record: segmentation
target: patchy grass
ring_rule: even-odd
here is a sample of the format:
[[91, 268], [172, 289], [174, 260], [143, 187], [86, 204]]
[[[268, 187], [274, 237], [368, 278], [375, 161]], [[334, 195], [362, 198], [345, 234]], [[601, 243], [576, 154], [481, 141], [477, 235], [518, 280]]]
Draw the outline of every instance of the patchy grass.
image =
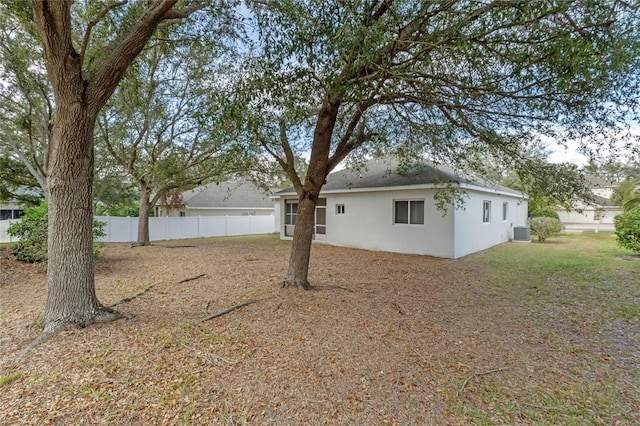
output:
[[5, 375], [0, 376], [0, 388], [4, 386], [8, 385], [12, 382], [22, 377], [22, 373], [18, 372], [17, 372], [10, 374], [5, 376]]
[[[595, 234], [566, 234], [545, 244], [505, 245], [471, 256], [472, 261], [488, 264], [492, 267], [482, 281], [486, 287], [520, 306], [504, 319], [513, 322], [515, 328], [527, 333], [524, 341], [527, 346], [520, 347], [524, 360], [511, 360], [531, 372], [530, 378], [502, 374], [480, 379], [465, 392], [450, 395], [450, 401], [458, 414], [470, 422], [484, 424], [522, 422], [536, 424], [635, 424], [638, 420], [638, 402], [640, 377], [638, 366], [640, 278], [637, 263], [626, 260], [627, 251], [617, 248], [610, 232]], [[528, 346], [534, 346], [538, 356], [532, 359]], [[527, 315], [519, 315], [517, 311], [524, 311]]]
[[[18, 364], [11, 364], [15, 356], [39, 331], [29, 326], [44, 305], [44, 275], [34, 267], [5, 260], [0, 279], [0, 424], [398, 424], [432, 424], [631, 425], [640, 424], [640, 371], [639, 264], [617, 247], [611, 233], [558, 235], [544, 244], [505, 244], [456, 261], [317, 245], [313, 246], [310, 279], [316, 290], [309, 292], [279, 288], [291, 245], [272, 235], [168, 242], [133, 249], [126, 245], [106, 245], [96, 276], [97, 293], [106, 305], [154, 287], [118, 308], [128, 319], [60, 333]], [[199, 322], [210, 314], [256, 297], [260, 301], [210, 321]]]

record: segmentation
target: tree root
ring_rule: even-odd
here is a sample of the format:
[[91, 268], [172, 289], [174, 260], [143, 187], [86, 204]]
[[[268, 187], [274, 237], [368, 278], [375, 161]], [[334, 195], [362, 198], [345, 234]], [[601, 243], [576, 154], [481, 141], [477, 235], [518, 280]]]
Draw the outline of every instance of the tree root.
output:
[[151, 290], [155, 285], [155, 284], [149, 286], [143, 290], [129, 297], [124, 298], [110, 305], [109, 307], [114, 307], [119, 305], [125, 303], [129, 302]]
[[46, 341], [60, 330], [45, 330], [32, 341], [22, 350], [14, 360], [12, 364], [16, 364], [23, 360], [30, 351], [34, 349], [38, 346]]
[[13, 364], [17, 364], [25, 358], [27, 354], [40, 345], [45, 342], [54, 335], [63, 330], [75, 327], [83, 327], [83, 328], [92, 324], [109, 322], [124, 318], [124, 315], [123, 315], [109, 307], [101, 306], [98, 312], [91, 318], [82, 322], [66, 321], [61, 320], [57, 321], [52, 321], [44, 325], [43, 332], [32, 341], [21, 351], [13, 362]]
[[284, 280], [282, 283], [281, 288], [295, 287], [303, 290], [308, 291], [313, 289], [313, 286], [307, 281], [306, 281], [302, 283], [298, 283], [291, 281]]
[[199, 321], [198, 323], [201, 323], [221, 316], [248, 305], [258, 302], [261, 299], [251, 299], [247, 301], [233, 306], [229, 308], [219, 311]]

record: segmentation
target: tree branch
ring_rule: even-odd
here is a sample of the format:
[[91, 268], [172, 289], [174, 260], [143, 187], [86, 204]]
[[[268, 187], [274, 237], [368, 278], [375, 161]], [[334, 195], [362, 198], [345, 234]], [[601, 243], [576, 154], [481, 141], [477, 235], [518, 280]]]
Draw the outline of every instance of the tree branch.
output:
[[203, 2], [196, 2], [182, 9], [178, 10], [171, 10], [165, 14], [163, 20], [168, 20], [185, 19], [195, 12], [202, 9], [206, 6], [208, 2], [201, 1]]
[[291, 181], [297, 193], [300, 193], [303, 185], [297, 172], [295, 169], [295, 157], [290, 145], [286, 132], [286, 125], [283, 119], [279, 124], [280, 143], [283, 148], [285, 154], [287, 167], [285, 170]]
[[[129, 66], [142, 50], [155, 31], [160, 22], [166, 19], [178, 0], [159, 0], [148, 4], [143, 15], [101, 65], [96, 73], [95, 79], [89, 83], [88, 91], [91, 102], [90, 108], [96, 113], [104, 106]], [[189, 9], [182, 10], [187, 17]]]
[[329, 158], [327, 166], [327, 174], [337, 166], [356, 146], [356, 145], [348, 143], [349, 142], [365, 111], [373, 104], [370, 100], [358, 106], [351, 119], [344, 134], [340, 140], [332, 156]]
[[80, 55], [80, 63], [84, 65], [84, 59], [90, 38], [93, 27], [99, 23], [107, 14], [111, 10], [124, 5], [128, 3], [128, 0], [121, 0], [123, 1], [113, 3], [102, 10], [94, 20], [90, 21], [85, 32], [81, 50]]

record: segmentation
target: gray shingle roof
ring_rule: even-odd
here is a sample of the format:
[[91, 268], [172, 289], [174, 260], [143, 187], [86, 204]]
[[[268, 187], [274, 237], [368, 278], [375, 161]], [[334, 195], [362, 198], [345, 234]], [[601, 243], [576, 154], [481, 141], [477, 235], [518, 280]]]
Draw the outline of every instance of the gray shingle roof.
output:
[[[522, 196], [520, 192], [504, 187], [457, 174], [452, 170], [445, 167], [423, 164], [413, 167], [398, 173], [398, 162], [386, 159], [378, 159], [367, 162], [361, 172], [350, 169], [344, 169], [330, 174], [327, 179], [321, 191], [333, 191], [357, 189], [384, 188], [417, 185], [442, 185], [467, 183]], [[292, 187], [276, 193], [277, 194], [286, 194], [294, 192]]]
[[193, 190], [182, 193], [184, 204], [189, 208], [273, 208], [273, 202], [265, 192], [250, 181], [243, 179], [238, 179], [230, 181], [210, 184]]
[[396, 173], [398, 164], [394, 162], [382, 160], [374, 160], [366, 163], [364, 171], [360, 172], [348, 169], [344, 169], [333, 173], [329, 175], [323, 189], [328, 190], [371, 188], [403, 186], [425, 184], [435, 184], [460, 183], [461, 179], [452, 172], [444, 169], [431, 166], [421, 166], [412, 168], [402, 173]]
[[585, 178], [587, 183], [589, 187], [594, 188], [606, 188], [615, 187], [618, 185], [617, 184], [600, 177], [595, 176], [591, 175], [586, 175]]

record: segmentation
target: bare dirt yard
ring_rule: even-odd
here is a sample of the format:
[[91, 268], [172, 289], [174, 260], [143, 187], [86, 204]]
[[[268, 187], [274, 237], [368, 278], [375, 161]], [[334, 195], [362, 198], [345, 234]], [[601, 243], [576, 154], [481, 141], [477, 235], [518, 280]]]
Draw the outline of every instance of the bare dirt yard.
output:
[[[563, 250], [591, 244], [587, 237], [569, 236], [544, 244], [505, 244], [474, 256], [453, 260], [313, 245], [310, 277], [312, 292], [280, 287], [287, 264], [290, 244], [272, 235], [158, 243], [149, 247], [132, 248], [123, 244], [106, 245], [96, 271], [97, 294], [106, 306], [142, 292], [141, 296], [116, 307], [127, 319], [59, 333], [14, 364], [17, 354], [40, 333], [36, 322], [44, 305], [46, 276], [38, 267], [13, 261], [7, 246], [0, 249], [0, 424], [108, 425], [257, 424], [451, 425], [470, 424], [640, 424], [640, 324], [636, 310], [640, 301], [639, 263], [620, 258], [611, 237], [597, 242], [602, 259], [551, 266]], [[256, 302], [202, 323], [207, 316], [251, 299]], [[548, 255], [546, 263], [534, 263]]]

